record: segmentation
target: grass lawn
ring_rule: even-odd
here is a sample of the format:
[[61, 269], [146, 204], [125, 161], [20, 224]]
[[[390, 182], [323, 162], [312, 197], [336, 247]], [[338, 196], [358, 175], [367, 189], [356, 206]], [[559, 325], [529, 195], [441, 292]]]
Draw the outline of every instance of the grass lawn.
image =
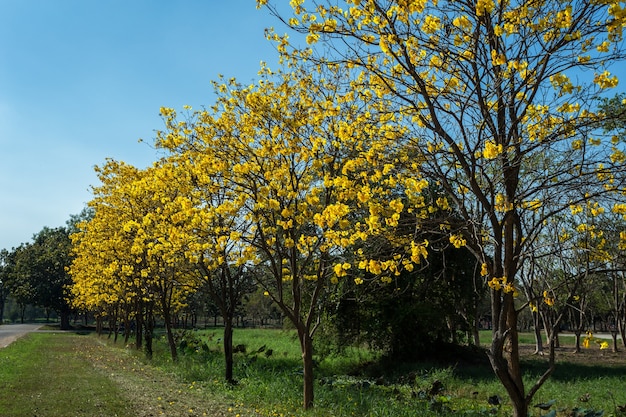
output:
[[[244, 345], [247, 351], [235, 355], [235, 377], [240, 383], [233, 388], [222, 381], [223, 365], [221, 345], [221, 329], [190, 332], [189, 339], [194, 340], [181, 355], [179, 364], [171, 364], [163, 341], [159, 343], [153, 363], [187, 381], [204, 381], [210, 391], [228, 397], [243, 410], [254, 407], [262, 416], [433, 416], [465, 414], [477, 416], [510, 415], [506, 393], [494, 376], [488, 362], [451, 356], [447, 365], [431, 362], [393, 366], [380, 360], [365, 349], [349, 348], [340, 354], [318, 357], [316, 369], [315, 409], [306, 413], [300, 411], [302, 382], [300, 353], [294, 332], [281, 330], [235, 329], [234, 343]], [[535, 397], [533, 404], [555, 401], [553, 410], [560, 410], [558, 415], [569, 416], [572, 410], [604, 410], [606, 415], [626, 416], [618, 407], [626, 404], [626, 356], [624, 352], [612, 353], [595, 345], [579, 354], [573, 354], [573, 338], [564, 336], [557, 352], [558, 369]], [[546, 368], [547, 357], [533, 355], [534, 345], [523, 345], [524, 364], [526, 385], [530, 386]], [[442, 382], [443, 390], [436, 395], [428, 395], [436, 380]], [[498, 395], [504, 403], [497, 407], [489, 404], [489, 398]], [[546, 414], [538, 408], [532, 408], [533, 417]], [[532, 342], [532, 335], [523, 335], [524, 344]], [[483, 334], [483, 341], [488, 343], [490, 335]], [[200, 347], [204, 342], [207, 346], [204, 351]], [[269, 349], [273, 354], [266, 356]]]
[[204, 416], [227, 416], [229, 405], [206, 397], [200, 390], [194, 390], [186, 382], [177, 380], [157, 369], [143, 364], [134, 352], [107, 343], [105, 338], [98, 338], [94, 335], [82, 335], [74, 333], [33, 333], [22, 338], [8, 347], [0, 350], [0, 417], [114, 417], [183, 416], [187, 417]]
[[[299, 347], [293, 331], [258, 329], [235, 329], [234, 342], [245, 347], [245, 351], [236, 354], [234, 371], [238, 384], [233, 386], [223, 381], [223, 364], [220, 329], [186, 332], [178, 364], [171, 361], [164, 339], [156, 341], [154, 359], [149, 363], [141, 353], [103, 337], [70, 333], [34, 333], [0, 351], [0, 416], [22, 417], [93, 416], [203, 416], [254, 417], [390, 416], [509, 416], [510, 412], [505, 393], [484, 361], [476, 361], [451, 356], [448, 366], [433, 362], [390, 366], [365, 349], [348, 348], [340, 354], [328, 354], [317, 358], [315, 398], [315, 408], [307, 413], [300, 411], [302, 380]], [[562, 339], [557, 355], [559, 365], [554, 375], [538, 393], [533, 404], [554, 401], [555, 416], [585, 415], [573, 414], [573, 410], [604, 410], [604, 416], [626, 416], [619, 406], [626, 406], [626, 356], [625, 352], [613, 353], [593, 346], [579, 354], [573, 354], [569, 339]], [[527, 385], [535, 380], [545, 368], [546, 358], [532, 355], [532, 345], [523, 347]], [[497, 395], [503, 400], [501, 405], [489, 404], [488, 399]], [[546, 415], [538, 408], [532, 408], [531, 416]], [[442, 390], [432, 394], [433, 386], [440, 386]]]

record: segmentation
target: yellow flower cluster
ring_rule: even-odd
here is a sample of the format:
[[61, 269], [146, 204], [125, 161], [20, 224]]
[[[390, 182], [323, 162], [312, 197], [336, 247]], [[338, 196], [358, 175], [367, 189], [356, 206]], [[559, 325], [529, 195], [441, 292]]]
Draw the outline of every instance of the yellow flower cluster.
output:
[[604, 72], [600, 74], [596, 74], [593, 81], [602, 89], [615, 88], [618, 84], [618, 79], [616, 76], [612, 76], [608, 71], [604, 71]]
[[337, 277], [342, 277], [347, 275], [347, 271], [351, 268], [351, 264], [349, 263], [342, 263], [340, 264], [335, 264], [333, 268], [334, 272]]
[[502, 153], [503, 149], [502, 145], [500, 144], [496, 144], [494, 140], [489, 140], [485, 142], [485, 147], [483, 151], [483, 157], [486, 159], [493, 159], [495, 158]]
[[519, 293], [515, 286], [513, 282], [508, 281], [507, 277], [496, 278], [494, 277], [488, 282], [488, 286], [492, 289], [496, 291], [504, 291], [502, 292], [507, 293], [513, 294], [514, 297], [518, 297]]
[[454, 234], [449, 237], [450, 244], [451, 243], [456, 249], [466, 246], [466, 240], [462, 235], [458, 234]]
[[510, 211], [514, 209], [513, 203], [509, 202], [507, 198], [502, 194], [497, 194], [495, 198], [495, 210], [501, 212], [506, 212]]
[[550, 295], [548, 291], [544, 291], [543, 294], [543, 300], [545, 304], [551, 307], [554, 306], [555, 302], [555, 301], [554, 297]]
[[592, 332], [588, 330], [586, 336], [583, 340], [583, 347], [585, 348], [589, 348], [592, 341], [597, 344], [598, 344], [601, 350], [607, 349], [610, 347], [609, 346], [608, 342], [594, 337]]
[[491, 13], [494, 9], [495, 8], [495, 4], [493, 0], [478, 0], [476, 3], [476, 15], [479, 16], [483, 16], [483, 15]]

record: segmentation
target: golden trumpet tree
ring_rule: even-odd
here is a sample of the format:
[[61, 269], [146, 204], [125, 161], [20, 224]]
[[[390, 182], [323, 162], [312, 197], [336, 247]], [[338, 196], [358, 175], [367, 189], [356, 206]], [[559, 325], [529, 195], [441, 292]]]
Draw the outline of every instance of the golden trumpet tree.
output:
[[[167, 235], [168, 242], [180, 248], [178, 252], [190, 266], [195, 286], [203, 288], [218, 308], [224, 321], [223, 343], [225, 360], [225, 380], [234, 384], [233, 369], [233, 322], [245, 294], [251, 292], [253, 286], [250, 271], [250, 261], [255, 258], [252, 247], [240, 244], [239, 238], [252, 225], [238, 213], [239, 197], [224, 185], [223, 175], [212, 168], [211, 158], [203, 154], [199, 159], [197, 153], [183, 152], [164, 160], [168, 167], [169, 176], [166, 180], [180, 192], [175, 199], [176, 206], [166, 222], [172, 226]], [[171, 112], [166, 118], [171, 131], [175, 131]], [[165, 133], [160, 131], [159, 138]]]
[[[313, 405], [313, 337], [319, 325], [325, 302], [340, 280], [352, 275], [357, 283], [363, 282], [344, 255], [345, 248], [396, 225], [406, 203], [391, 194], [399, 188], [404, 189], [404, 198], [417, 201], [426, 183], [412, 178], [402, 183], [395, 167], [382, 159], [401, 130], [388, 124], [390, 115], [373, 105], [370, 94], [361, 96], [353, 92], [350, 85], [351, 71], [338, 66], [322, 67], [307, 64], [309, 57], [305, 54], [285, 60], [285, 71], [273, 72], [266, 67], [261, 68], [259, 82], [245, 87], [232, 80], [215, 83], [217, 103], [208, 110], [193, 112], [182, 119], [171, 109], [161, 109], [168, 128], [159, 134], [157, 146], [168, 149], [181, 160], [190, 161], [195, 181], [205, 193], [197, 198], [207, 200], [195, 222], [212, 230], [214, 242], [205, 241], [190, 254], [199, 258], [210, 253], [206, 270], [216, 270], [226, 262], [252, 270], [255, 280], [295, 326], [301, 346], [304, 372], [303, 404], [306, 409]], [[406, 242], [415, 252], [403, 261], [407, 268], [419, 263], [425, 251], [425, 243]], [[380, 261], [364, 262], [363, 269], [393, 269], [398, 260], [382, 266]], [[236, 249], [232, 258], [226, 248]]]
[[113, 306], [113, 311], [124, 310], [133, 312], [136, 322], [138, 348], [142, 343], [141, 331], [145, 339], [146, 352], [150, 357], [152, 350], [152, 336], [155, 315], [160, 313], [164, 320], [172, 358], [178, 358], [171, 327], [172, 313], [184, 305], [187, 293], [193, 290], [193, 283], [190, 279], [189, 268], [175, 238], [178, 226], [171, 221], [173, 214], [180, 211], [179, 195], [183, 190], [170, 186], [173, 166], [164, 163], [156, 164], [150, 168], [141, 170], [123, 163], [110, 160], [101, 168], [97, 168], [102, 185], [94, 189], [94, 198], [89, 204], [94, 210], [94, 218], [80, 226], [80, 231], [74, 235], [76, 257], [70, 269], [74, 283], [72, 291], [76, 299], [75, 303], [83, 308], [100, 309]]
[[[440, 225], [454, 246], [467, 246], [484, 265], [483, 272], [492, 289], [492, 312], [493, 330], [489, 356], [493, 370], [506, 389], [517, 417], [526, 417], [532, 397], [550, 374], [551, 368], [528, 389], [524, 386], [518, 349], [516, 293], [520, 266], [530, 257], [531, 243], [541, 231], [545, 220], [602, 193], [623, 191], [623, 137], [612, 141], [596, 129], [606, 115], [596, 111], [598, 96], [617, 85], [617, 78], [609, 72], [609, 65], [623, 58], [622, 35], [626, 14], [622, 0], [583, 0], [569, 3], [558, 0], [516, 1], [398, 0], [292, 1], [293, 16], [282, 16], [268, 0], [257, 0], [259, 6], [267, 5], [289, 26], [304, 35], [322, 63], [343, 64], [361, 73], [362, 83], [353, 83], [354, 94], [371, 94], [385, 104], [397, 127], [405, 129], [398, 143], [419, 164], [418, 177], [440, 184], [449, 200], [449, 206], [462, 221]], [[548, 200], [551, 208], [535, 221], [524, 221]], [[576, 192], [592, 182], [606, 185], [583, 197]], [[286, 39], [273, 34], [287, 55], [291, 53]], [[535, 165], [543, 153], [552, 156], [548, 163]]]
[[[73, 303], [76, 308], [94, 312], [100, 329], [103, 318], [108, 317], [110, 329], [116, 326], [119, 314], [123, 314], [125, 322], [134, 310], [137, 303], [139, 289], [134, 286], [134, 282], [126, 277], [130, 275], [128, 267], [122, 268], [127, 264], [133, 265], [130, 248], [130, 242], [124, 235], [121, 223], [130, 216], [128, 208], [123, 206], [127, 199], [120, 191], [122, 181], [131, 181], [137, 178], [137, 168], [120, 163], [110, 161], [102, 167], [96, 168], [101, 183], [100, 187], [94, 188], [94, 197], [88, 204], [95, 214], [89, 221], [78, 224], [78, 231], [72, 235], [74, 258], [70, 268], [70, 273], [73, 282], [71, 290], [73, 297]], [[142, 341], [139, 330], [137, 341], [139, 347]], [[134, 317], [140, 321], [139, 317]]]

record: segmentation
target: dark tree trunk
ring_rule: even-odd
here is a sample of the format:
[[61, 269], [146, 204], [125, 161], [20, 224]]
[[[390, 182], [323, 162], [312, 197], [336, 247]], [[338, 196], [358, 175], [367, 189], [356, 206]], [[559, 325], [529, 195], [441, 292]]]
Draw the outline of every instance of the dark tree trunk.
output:
[[135, 346], [137, 350], [141, 350], [141, 349], [143, 345], [143, 326], [144, 328], [143, 319], [143, 314], [140, 310], [136, 312], [136, 326], [135, 330], [136, 338]]
[[70, 321], [70, 310], [65, 308], [60, 311], [60, 329], [63, 330], [68, 330], [71, 328]]
[[223, 343], [225, 359], [225, 380], [229, 383], [234, 383], [233, 370], [233, 319], [232, 315], [224, 315], [224, 324]]
[[494, 372], [506, 390], [512, 404], [514, 417], [528, 417], [528, 402], [525, 393], [520, 366], [519, 349], [519, 342], [517, 330], [517, 315], [512, 294], [505, 294], [501, 296], [499, 292], [492, 291], [492, 315], [494, 319], [493, 325], [492, 342], [488, 355]]
[[132, 321], [129, 318], [128, 314], [126, 312], [123, 319], [124, 325], [124, 345], [128, 344], [128, 341], [130, 337], [132, 331], [131, 326]]
[[580, 353], [581, 351], [581, 344], [580, 342], [581, 338], [581, 334], [582, 334], [580, 330], [576, 330], [575, 333], [575, 346], [574, 353]]
[[153, 336], [155, 322], [154, 324], [154, 318], [151, 309], [146, 312], [146, 317], [144, 321], [144, 332], [145, 344], [144, 348], [147, 359], [152, 359], [153, 355]]
[[2, 295], [0, 295], [0, 325], [4, 323], [4, 315], [5, 301], [5, 297]]
[[101, 315], [98, 315], [96, 318], [96, 331], [99, 337], [100, 336], [102, 335], [103, 325], [103, 319]]
[[536, 312], [532, 312], [534, 334], [535, 338], [536, 348], [534, 353], [539, 355], [543, 355], [543, 341], [541, 333], [541, 323], [539, 314]]
[[177, 348], [172, 329], [170, 309], [163, 306], [163, 313], [168, 343], [170, 350], [171, 357], [174, 362], [176, 362], [178, 358], [177, 355]]
[[474, 316], [472, 322], [472, 324], [473, 342], [475, 346], [480, 346], [480, 324], [478, 307], [477, 303], [474, 309]]
[[611, 331], [612, 345], [612, 352], [616, 353], [616, 352], [620, 351], [618, 349], [618, 343], [617, 339], [618, 333], [617, 329]]
[[300, 325], [298, 331], [301, 347], [303, 366], [303, 406], [305, 410], [312, 409], [314, 402], [314, 380], [313, 357], [313, 341], [308, 332], [308, 330], [304, 325]]

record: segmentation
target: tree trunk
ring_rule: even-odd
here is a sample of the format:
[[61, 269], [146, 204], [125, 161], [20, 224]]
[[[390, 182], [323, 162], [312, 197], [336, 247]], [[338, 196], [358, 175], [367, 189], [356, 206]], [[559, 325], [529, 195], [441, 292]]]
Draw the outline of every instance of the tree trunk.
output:
[[63, 308], [60, 312], [60, 329], [63, 330], [68, 330], [71, 328], [70, 323], [70, 313], [69, 309], [67, 309]]
[[580, 330], [576, 330], [575, 333], [575, 346], [574, 353], [580, 353], [581, 351], [580, 341], [581, 339], [581, 332]]
[[125, 312], [123, 323], [124, 321], [124, 344], [127, 345], [132, 331], [131, 326], [132, 321], [130, 319], [127, 312], [126, 314]]
[[103, 325], [103, 319], [101, 315], [98, 315], [96, 318], [96, 331], [98, 336], [100, 336], [102, 335]]
[[4, 315], [5, 301], [5, 297], [4, 295], [0, 295], [0, 325], [4, 323]]
[[167, 298], [166, 300], [167, 294], [162, 296], [162, 308], [164, 321], [168, 343], [172, 360], [172, 361], [176, 362], [178, 358], [177, 355], [177, 349], [175, 340], [172, 329], [171, 316], [170, 307]]
[[152, 360], [153, 352], [153, 339], [154, 323], [154, 319], [151, 309], [146, 312], [146, 317], [144, 323], [145, 352], [147, 358]]
[[136, 335], [135, 348], [140, 351], [143, 345], [143, 329], [144, 325], [143, 320], [143, 312], [138, 310], [137, 312], [136, 310], [136, 326], [135, 333]]
[[[494, 321], [492, 343], [488, 355], [494, 372], [506, 390], [513, 406], [513, 417], [528, 417], [528, 403], [532, 398], [526, 398], [520, 366], [519, 347], [519, 338], [517, 330], [517, 315], [512, 294], [504, 294], [501, 303], [497, 301], [492, 302]], [[492, 297], [500, 297], [499, 293], [494, 293]]]
[[229, 383], [233, 384], [235, 381], [233, 377], [233, 319], [232, 315], [227, 314], [223, 317], [224, 321], [224, 325], [223, 342], [225, 361], [225, 380]]
[[543, 341], [541, 333], [541, 322], [539, 314], [535, 312], [532, 313], [535, 340], [536, 348], [534, 353], [540, 355], [544, 355], [543, 346]]
[[474, 311], [474, 316], [472, 322], [472, 329], [474, 345], [479, 347], [480, 345], [480, 323], [479, 316], [478, 307], [476, 304]]
[[619, 351], [618, 348], [618, 344], [617, 339], [618, 333], [616, 330], [612, 330], [611, 332], [612, 344], [612, 351], [613, 353], [617, 353]]
[[298, 326], [303, 363], [303, 406], [305, 410], [312, 409], [314, 402], [314, 381], [313, 358], [313, 341], [304, 325]]
[[114, 332], [114, 343], [116, 343], [118, 338], [119, 331], [118, 324], [119, 320], [118, 319], [119, 310], [116, 306], [115, 311], [115, 312], [112, 317], [113, 317], [110, 326], [111, 328]]
[[173, 334], [171, 322], [169, 324], [167, 319], [165, 319], [166, 334], [167, 334], [168, 343], [170, 350], [171, 357], [173, 362], [176, 362], [178, 358], [177, 353], [177, 349], [175, 339]]
[[481, 342], [480, 339], [480, 334], [477, 325], [475, 325], [472, 329], [472, 331], [473, 345], [479, 347]]

